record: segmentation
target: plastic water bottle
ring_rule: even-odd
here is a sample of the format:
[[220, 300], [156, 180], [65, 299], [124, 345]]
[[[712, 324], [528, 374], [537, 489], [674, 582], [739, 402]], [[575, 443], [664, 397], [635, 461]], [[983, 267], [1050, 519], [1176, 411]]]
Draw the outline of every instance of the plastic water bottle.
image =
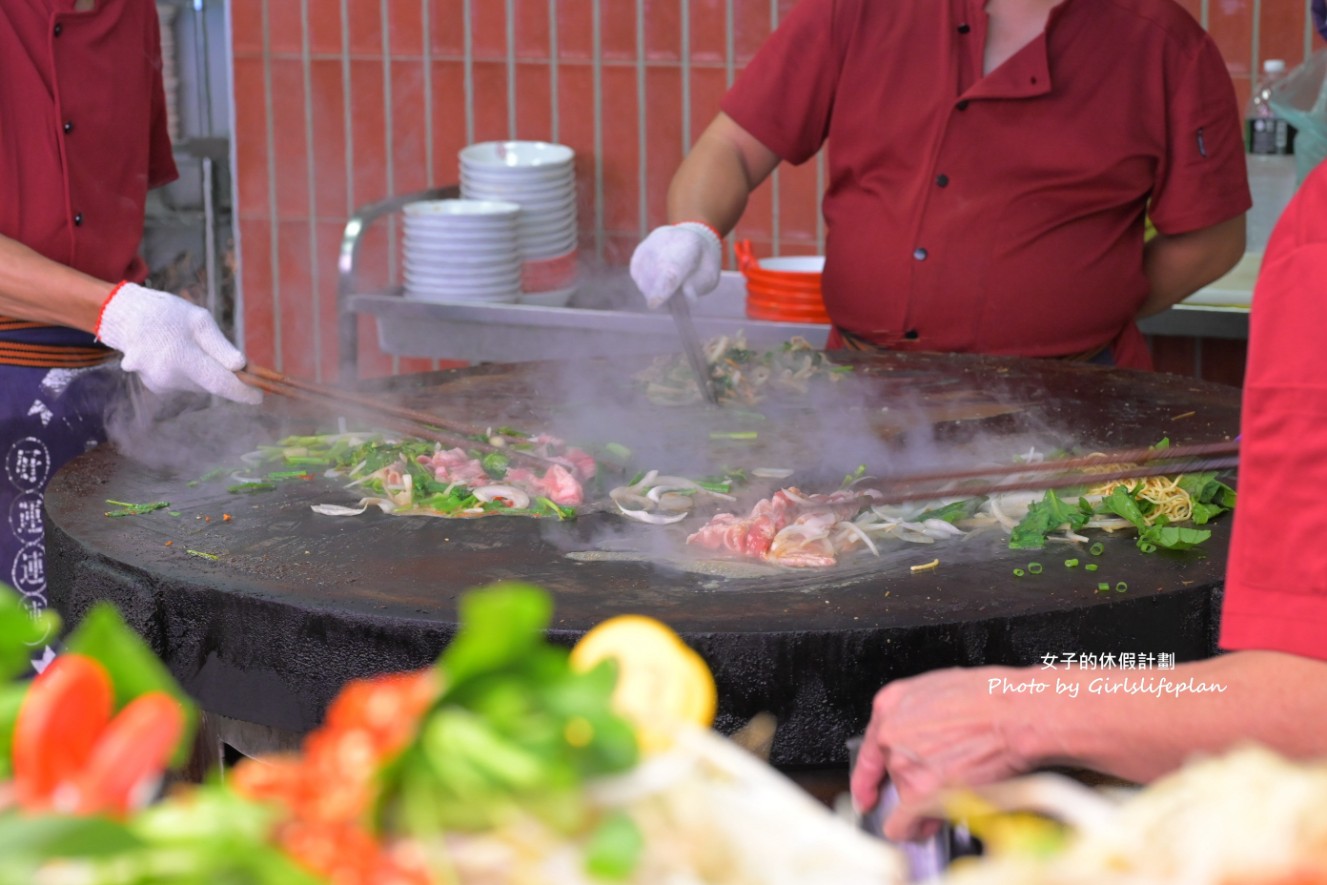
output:
[[1269, 101], [1272, 87], [1287, 74], [1284, 60], [1268, 58], [1263, 65], [1263, 75], [1253, 90], [1246, 113], [1246, 146], [1249, 153], [1257, 155], [1285, 155], [1293, 153], [1295, 129], [1276, 115]]
[[1275, 83], [1286, 75], [1285, 62], [1277, 58], [1264, 61], [1262, 77], [1255, 87], [1246, 112], [1246, 137], [1248, 176], [1253, 205], [1246, 217], [1247, 231], [1247, 251], [1259, 253], [1263, 251], [1274, 225], [1295, 191], [1297, 175], [1293, 149], [1295, 129], [1277, 115], [1269, 103], [1271, 90]]

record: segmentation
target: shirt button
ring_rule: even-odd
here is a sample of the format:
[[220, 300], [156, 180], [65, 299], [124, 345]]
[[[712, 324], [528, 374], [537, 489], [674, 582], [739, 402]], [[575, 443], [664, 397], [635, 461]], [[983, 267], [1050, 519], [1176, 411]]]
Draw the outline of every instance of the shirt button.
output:
[[74, 127], [73, 121], [66, 120], [63, 125], [63, 130], [65, 134], [71, 133]]
[[958, 101], [955, 107], [958, 111], [963, 111], [967, 109], [969, 105], [969, 101], [967, 99]]
[[903, 337], [908, 340], [917, 340], [919, 337], [919, 332], [914, 329], [910, 329], [905, 331]]
[[937, 176], [935, 183], [939, 187], [944, 188], [948, 186], [949, 182], [948, 176], [944, 174], [941, 174]]
[[61, 35], [63, 26], [62, 27], [62, 23], [57, 22], [53, 28], [53, 33], [55, 37], [59, 37]]
[[81, 226], [83, 221], [83, 217], [82, 213], [76, 213], [73, 218], [73, 222], [75, 226]]
[[971, 29], [969, 23], [962, 23], [957, 26], [957, 32], [961, 35], [965, 35], [969, 33]]
[[928, 256], [928, 252], [926, 248], [918, 247], [913, 254], [914, 259], [918, 261], [924, 261]]

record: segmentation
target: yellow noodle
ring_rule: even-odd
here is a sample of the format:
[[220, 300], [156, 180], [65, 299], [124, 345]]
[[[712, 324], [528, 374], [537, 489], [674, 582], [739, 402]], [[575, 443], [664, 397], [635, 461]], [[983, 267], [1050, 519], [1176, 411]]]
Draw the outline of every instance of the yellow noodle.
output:
[[1153, 511], [1144, 518], [1148, 525], [1152, 525], [1164, 516], [1170, 524], [1188, 521], [1192, 515], [1192, 500], [1189, 494], [1179, 486], [1177, 477], [1158, 476], [1129, 480], [1115, 480], [1095, 486], [1089, 490], [1089, 494], [1107, 496], [1117, 487], [1123, 487], [1128, 491], [1141, 485], [1136, 497], [1149, 501], [1155, 505]]

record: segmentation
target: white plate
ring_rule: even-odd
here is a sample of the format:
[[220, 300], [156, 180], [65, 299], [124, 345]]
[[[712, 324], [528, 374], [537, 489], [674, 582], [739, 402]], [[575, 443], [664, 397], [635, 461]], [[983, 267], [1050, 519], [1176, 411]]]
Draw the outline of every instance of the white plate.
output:
[[473, 179], [463, 174], [461, 181], [461, 191], [464, 196], [474, 199], [499, 200], [522, 204], [526, 201], [535, 201], [574, 198], [576, 190], [574, 180], [569, 179], [565, 181], [525, 183], [505, 181], [501, 182], [491, 182]]
[[463, 166], [468, 165], [485, 168], [515, 168], [570, 165], [574, 159], [574, 150], [564, 145], [538, 141], [513, 141], [478, 142], [463, 148], [459, 153], [459, 158]]
[[461, 179], [469, 186], [486, 185], [509, 187], [514, 186], [548, 188], [573, 184], [575, 180], [574, 166], [558, 167], [496, 168], [489, 169], [462, 165], [460, 172]]
[[499, 258], [476, 256], [460, 256], [420, 250], [404, 253], [404, 267], [433, 272], [438, 272], [450, 269], [465, 273], [478, 272], [494, 274], [499, 273], [509, 273], [512, 269], [520, 266], [522, 260], [518, 253], [512, 253]]
[[542, 221], [533, 221], [528, 224], [518, 226], [515, 233], [518, 241], [524, 238], [537, 237], [544, 237], [568, 233], [576, 230], [576, 218], [572, 216], [554, 220]]
[[577, 205], [574, 195], [553, 200], [530, 200], [521, 202], [522, 212], [520, 217], [517, 221], [518, 226], [523, 220], [533, 219], [549, 219], [555, 217], [575, 217]]
[[517, 231], [504, 231], [500, 234], [480, 234], [472, 232], [408, 230], [405, 237], [406, 248], [445, 249], [455, 252], [468, 252], [472, 251], [493, 252], [509, 251], [516, 240]]
[[456, 267], [423, 266], [407, 264], [403, 272], [405, 278], [413, 280], [439, 280], [460, 287], [502, 287], [520, 283], [521, 273], [519, 267], [515, 269], [507, 268], [496, 271], [485, 270], [476, 272]]
[[460, 199], [444, 199], [418, 201], [405, 205], [402, 211], [409, 218], [426, 217], [514, 217], [520, 210], [519, 205], [507, 201]]
[[477, 288], [509, 285], [513, 282], [519, 282], [521, 270], [519, 266], [493, 273], [486, 271], [471, 273], [455, 266], [449, 267], [407, 265], [403, 270], [403, 275], [406, 280], [435, 282], [439, 284], [461, 288]]
[[425, 223], [405, 226], [405, 233], [407, 238], [415, 236], [433, 239], [442, 239], [449, 238], [466, 243], [489, 241], [501, 242], [514, 234], [519, 226], [511, 225], [491, 227], [485, 226], [474, 228], [462, 226], [432, 225]]

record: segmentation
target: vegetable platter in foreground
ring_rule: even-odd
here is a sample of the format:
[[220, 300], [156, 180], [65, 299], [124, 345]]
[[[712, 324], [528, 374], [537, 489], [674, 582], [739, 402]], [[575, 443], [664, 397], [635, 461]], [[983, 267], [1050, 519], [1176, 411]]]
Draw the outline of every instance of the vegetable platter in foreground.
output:
[[[0, 790], [0, 885], [196, 883], [539, 883], [887, 883], [901, 881], [899, 861], [890, 850], [835, 817], [763, 763], [708, 730], [715, 706], [714, 682], [704, 661], [667, 627], [646, 617], [624, 616], [599, 624], [570, 652], [543, 639], [552, 611], [545, 592], [508, 583], [472, 593], [461, 601], [461, 628], [434, 668], [349, 683], [297, 754], [244, 760], [222, 779], [156, 796], [171, 756], [185, 746], [192, 711], [154, 658], [109, 607], [89, 616], [69, 640], [70, 650], [33, 681], [10, 683], [0, 723], [11, 779]], [[34, 622], [12, 594], [3, 594], [0, 608], [6, 675], [17, 676], [27, 664], [25, 645], [53, 625]], [[117, 749], [114, 783], [103, 787], [107, 740]]]

